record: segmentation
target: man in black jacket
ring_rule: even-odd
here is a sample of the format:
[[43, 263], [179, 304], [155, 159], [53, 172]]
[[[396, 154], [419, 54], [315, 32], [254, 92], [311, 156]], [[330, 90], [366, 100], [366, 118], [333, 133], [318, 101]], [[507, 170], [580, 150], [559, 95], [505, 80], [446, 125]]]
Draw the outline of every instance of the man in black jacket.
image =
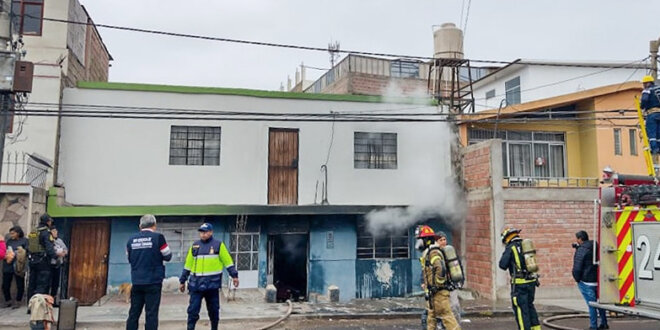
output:
[[[594, 253], [594, 242], [590, 240], [586, 231], [582, 230], [575, 234], [577, 244], [572, 244], [576, 250], [574, 256], [574, 261], [572, 273], [574, 280], [578, 283], [578, 287], [588, 306], [590, 319], [590, 329], [609, 329], [607, 322], [606, 313], [604, 310], [595, 308], [590, 306], [588, 302], [596, 301], [597, 297], [597, 293], [598, 265], [594, 264], [593, 259]], [[597, 327], [597, 313], [600, 315], [601, 325]]]
[[499, 268], [509, 272], [511, 280], [511, 299], [517, 325], [519, 330], [541, 330], [537, 312], [534, 305], [535, 293], [536, 288], [539, 284], [537, 275], [528, 270], [525, 261], [522, 251], [522, 240], [519, 235], [521, 230], [508, 227], [501, 232], [501, 239], [505, 247], [504, 251], [499, 261]]
[[53, 244], [54, 240], [50, 233], [50, 229], [54, 221], [48, 214], [44, 214], [40, 218], [39, 226], [34, 233], [31, 233], [28, 237], [29, 278], [28, 285], [28, 301], [35, 294], [48, 294], [51, 281], [51, 274], [50, 259], [63, 256], [63, 253], [57, 253], [54, 248]]
[[132, 285], [130, 298], [131, 302], [126, 326], [126, 330], [137, 330], [140, 316], [144, 307], [145, 310], [145, 330], [158, 330], [158, 315], [161, 297], [162, 283], [165, 276], [165, 268], [164, 261], [170, 261], [173, 256], [164, 236], [156, 231], [157, 225], [155, 216], [148, 214], [141, 217], [139, 224], [140, 231], [129, 238], [126, 247], [127, 256], [131, 267], [131, 281]]

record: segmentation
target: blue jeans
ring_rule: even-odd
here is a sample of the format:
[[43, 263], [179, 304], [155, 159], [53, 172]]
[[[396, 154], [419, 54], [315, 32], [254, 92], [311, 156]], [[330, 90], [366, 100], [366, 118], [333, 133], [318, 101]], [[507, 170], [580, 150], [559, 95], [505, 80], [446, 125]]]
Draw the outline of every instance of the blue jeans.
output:
[[187, 330], [194, 330], [199, 317], [199, 312], [201, 307], [202, 299], [206, 301], [207, 312], [208, 312], [212, 330], [217, 330], [218, 328], [220, 304], [219, 297], [219, 289], [210, 289], [212, 290], [198, 291], [190, 291], [189, 293], [190, 297], [189, 304], [187, 311], [188, 316], [187, 323]]
[[649, 140], [651, 152], [653, 154], [660, 154], [660, 112], [659, 112], [649, 114], [646, 118], [646, 128], [647, 136]]
[[607, 325], [606, 311], [602, 309], [598, 309], [589, 305], [589, 302], [595, 302], [597, 295], [597, 286], [589, 286], [583, 282], [579, 282], [578, 287], [587, 304], [589, 308], [590, 328], [597, 328], [597, 313], [600, 317], [601, 325]]

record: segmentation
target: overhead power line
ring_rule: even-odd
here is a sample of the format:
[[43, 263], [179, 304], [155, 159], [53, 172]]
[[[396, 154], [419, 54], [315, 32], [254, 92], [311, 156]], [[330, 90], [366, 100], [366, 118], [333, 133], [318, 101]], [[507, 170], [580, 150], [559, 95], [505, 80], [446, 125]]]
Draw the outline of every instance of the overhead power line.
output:
[[[223, 42], [261, 46], [294, 49], [311, 51], [328, 52], [328, 47], [320, 47], [290, 44], [268, 42], [231, 38], [217, 37], [202, 35], [157, 30], [114, 25], [88, 22], [80, 22], [62, 19], [35, 16], [29, 14], [25, 14], [21, 16], [52, 22], [91, 26], [109, 29], [151, 34], [211, 41]], [[360, 55], [400, 58], [423, 60], [431, 60], [435, 58], [426, 56], [397, 54], [380, 52], [359, 51], [355, 50], [337, 49], [337, 53]], [[515, 61], [516, 64], [532, 65], [539, 66], [572, 67], [595, 68], [608, 68], [612, 66], [610, 65], [596, 63], [592, 64], [586, 63], [566, 63], [548, 62], [524, 61]], [[493, 60], [477, 59], [467, 59], [471, 62], [475, 63], [508, 65], [514, 63], [511, 61]]]

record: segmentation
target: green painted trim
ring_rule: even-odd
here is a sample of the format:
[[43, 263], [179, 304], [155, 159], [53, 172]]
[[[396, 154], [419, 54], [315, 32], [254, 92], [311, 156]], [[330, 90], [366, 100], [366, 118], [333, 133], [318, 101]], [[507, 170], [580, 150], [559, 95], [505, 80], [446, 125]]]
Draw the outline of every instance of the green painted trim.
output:
[[110, 82], [94, 82], [78, 81], [77, 87], [83, 89], [115, 90], [128, 91], [159, 92], [191, 94], [209, 94], [228, 95], [247, 96], [265, 98], [296, 99], [309, 100], [335, 101], [354, 102], [386, 103], [405, 104], [416, 104], [433, 106], [436, 102], [430, 98], [386, 98], [379, 96], [357, 95], [335, 94], [325, 94], [271, 91], [233, 88], [203, 87], [149, 84]]
[[77, 218], [110, 217], [137, 217], [147, 214], [153, 214], [159, 216], [193, 216], [216, 215], [235, 215], [239, 214], [252, 215], [280, 215], [325, 214], [365, 214], [374, 209], [382, 208], [382, 206], [358, 206], [324, 205], [283, 206], [263, 205], [166, 205], [144, 206], [62, 206], [57, 204], [57, 188], [51, 188], [48, 195], [47, 208], [48, 214], [54, 218]]

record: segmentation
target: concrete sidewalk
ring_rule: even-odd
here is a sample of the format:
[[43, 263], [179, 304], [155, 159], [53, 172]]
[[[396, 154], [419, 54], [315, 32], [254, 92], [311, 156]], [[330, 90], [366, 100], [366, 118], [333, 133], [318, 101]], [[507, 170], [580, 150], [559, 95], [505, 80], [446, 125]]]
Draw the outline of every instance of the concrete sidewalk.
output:
[[[349, 302], [332, 304], [324, 302], [317, 303], [307, 302], [294, 303], [292, 318], [331, 318], [338, 319], [361, 318], [412, 318], [419, 317], [425, 305], [423, 298], [419, 297], [405, 298], [373, 299], [357, 299]], [[275, 320], [287, 312], [287, 304], [268, 304], [264, 302], [262, 290], [236, 290], [236, 299], [229, 302], [223, 294], [221, 308], [221, 316], [222, 322], [262, 321], [264, 324]], [[113, 327], [122, 328], [127, 317], [129, 305], [120, 296], [112, 296], [93, 306], [83, 306], [78, 309], [78, 327], [82, 329], [109, 328]], [[187, 319], [188, 295], [169, 293], [162, 296], [159, 316], [161, 324], [173, 323], [180, 324]], [[509, 301], [492, 302], [479, 300], [464, 300], [460, 302], [464, 311], [463, 318], [486, 316], [510, 316], [512, 313]], [[537, 301], [537, 309], [540, 315], [550, 315], [580, 311], [581, 305], [586, 310], [584, 301], [573, 299]], [[27, 329], [29, 317], [24, 307], [19, 309], [0, 309], [0, 329]], [[208, 319], [205, 307], [201, 307], [200, 322]]]

